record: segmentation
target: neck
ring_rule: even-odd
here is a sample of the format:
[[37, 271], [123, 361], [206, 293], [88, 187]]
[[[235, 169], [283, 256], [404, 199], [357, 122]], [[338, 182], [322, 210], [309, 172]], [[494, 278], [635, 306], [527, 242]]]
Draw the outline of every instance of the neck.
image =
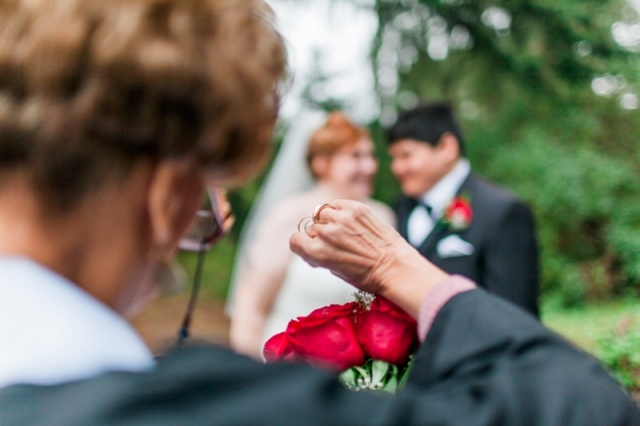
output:
[[62, 266], [61, 259], [65, 259], [65, 242], [59, 240], [55, 250], [51, 249], [52, 240], [56, 239], [53, 234], [57, 234], [61, 224], [56, 219], [46, 216], [39, 204], [37, 198], [22, 179], [15, 179], [9, 184], [4, 185], [0, 194], [0, 234], [4, 236], [0, 241], [0, 254], [10, 256], [21, 256], [30, 258], [60, 273], [60, 269], [53, 266]]
[[26, 257], [68, 279], [107, 305], [118, 311], [118, 296], [120, 287], [131, 274], [134, 262], [139, 260], [140, 247], [126, 242], [134, 240], [123, 235], [125, 229], [135, 235], [135, 229], [125, 213], [127, 204], [121, 202], [123, 191], [112, 191], [114, 195], [104, 194], [91, 196], [69, 212], [51, 216], [42, 206], [37, 195], [30, 188], [25, 179], [13, 179], [0, 189], [0, 255]]
[[454, 161], [443, 168], [442, 172], [440, 174], [432, 184], [430, 185], [428, 189], [421, 194], [420, 197], [424, 197], [425, 196], [442, 182], [442, 180], [450, 174], [460, 163], [463, 157], [459, 157]]
[[439, 181], [441, 180], [455, 169], [458, 164], [460, 164], [461, 159], [462, 158], [458, 157], [450, 164], [444, 169], [442, 174], [440, 177]]
[[350, 199], [360, 201], [364, 201], [369, 197], [364, 197], [356, 196], [352, 193], [344, 189], [331, 184], [330, 182], [322, 181], [318, 181], [317, 187], [327, 198], [336, 199]]

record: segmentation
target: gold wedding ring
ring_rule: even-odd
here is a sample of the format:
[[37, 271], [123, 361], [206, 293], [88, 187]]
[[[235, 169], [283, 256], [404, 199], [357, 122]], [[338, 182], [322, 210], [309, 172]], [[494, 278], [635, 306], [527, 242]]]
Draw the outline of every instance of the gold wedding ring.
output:
[[304, 216], [300, 221], [298, 225], [298, 231], [301, 232], [305, 232], [306, 234], [306, 230], [308, 226], [314, 223], [313, 218], [310, 216]]
[[326, 208], [336, 209], [329, 203], [325, 203], [317, 206], [314, 211], [312, 218], [314, 223], [319, 223], [320, 219], [319, 216], [322, 210]]

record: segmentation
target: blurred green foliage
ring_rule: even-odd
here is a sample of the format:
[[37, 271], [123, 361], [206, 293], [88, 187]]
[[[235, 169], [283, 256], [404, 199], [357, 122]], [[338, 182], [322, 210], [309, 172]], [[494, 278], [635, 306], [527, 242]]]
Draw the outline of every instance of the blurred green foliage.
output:
[[599, 340], [598, 345], [597, 357], [616, 379], [629, 391], [640, 391], [640, 330], [634, 330], [621, 333], [622, 334], [610, 333]]
[[[467, 151], [475, 170], [515, 192], [532, 206], [537, 218], [542, 259], [542, 289], [545, 297], [561, 305], [573, 305], [613, 295], [638, 293], [640, 286], [640, 147], [637, 141], [640, 131], [640, 110], [636, 110], [640, 57], [617, 44], [612, 35], [612, 24], [617, 21], [636, 22], [639, 14], [622, 1], [590, 1], [502, 0], [482, 1], [456, 0], [376, 0], [376, 7], [380, 22], [373, 58], [384, 113], [413, 106], [418, 99], [447, 100], [457, 107], [467, 138]], [[389, 201], [394, 183], [389, 176], [382, 176], [380, 198]], [[600, 82], [600, 97], [593, 93]]]

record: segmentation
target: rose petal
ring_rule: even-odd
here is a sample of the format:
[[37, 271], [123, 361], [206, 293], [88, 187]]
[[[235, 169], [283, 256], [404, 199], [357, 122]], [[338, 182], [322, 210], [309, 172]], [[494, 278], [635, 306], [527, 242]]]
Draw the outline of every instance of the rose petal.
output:
[[265, 344], [263, 350], [263, 356], [267, 362], [275, 362], [280, 360], [284, 358], [291, 353], [291, 349], [286, 332], [282, 332], [271, 337]]
[[417, 325], [414, 319], [394, 304], [381, 297], [376, 297], [369, 310], [365, 311], [358, 316], [357, 329], [358, 339], [368, 357], [400, 365], [406, 363], [411, 351], [415, 346], [417, 339]]
[[294, 352], [300, 356], [316, 364], [322, 365], [341, 370], [357, 365], [364, 365], [364, 352], [358, 341], [355, 329], [354, 315], [356, 308], [355, 302], [344, 305], [334, 305], [316, 310], [307, 317], [302, 317], [288, 327], [289, 341]]

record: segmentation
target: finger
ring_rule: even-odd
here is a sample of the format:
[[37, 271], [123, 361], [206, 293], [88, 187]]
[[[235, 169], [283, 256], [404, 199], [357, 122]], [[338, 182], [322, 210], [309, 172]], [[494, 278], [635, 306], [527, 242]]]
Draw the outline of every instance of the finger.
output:
[[326, 244], [332, 249], [336, 250], [337, 248], [336, 243], [339, 243], [341, 238], [335, 239], [336, 236], [340, 237], [340, 236], [344, 237], [344, 228], [333, 222], [329, 222], [331, 223], [317, 225], [313, 231], [314, 233], [314, 238], [319, 237], [318, 239], [322, 240]]
[[291, 251], [300, 256], [304, 258], [303, 254], [305, 253], [305, 246], [307, 245], [310, 238], [306, 233], [302, 232], [298, 232], [291, 235], [289, 242]]
[[347, 208], [349, 208], [348, 207], [352, 200], [340, 199], [336, 199], [331, 202], [331, 204], [335, 207], [333, 208], [337, 210], [341, 210]]
[[323, 223], [323, 222], [320, 216], [325, 209], [334, 209], [334, 207], [329, 203], [324, 203], [317, 206], [316, 207], [312, 215], [313, 221], [315, 223]]
[[337, 211], [332, 207], [326, 207], [321, 209], [316, 216], [315, 225], [323, 225], [332, 222], [336, 216]]
[[324, 243], [319, 239], [312, 238], [303, 233], [294, 233], [290, 238], [290, 249], [312, 266], [323, 266], [326, 257], [323, 253], [325, 252], [324, 247]]
[[331, 202], [331, 204], [335, 210], [352, 210], [358, 206], [361, 205], [365, 205], [361, 202], [352, 200], [342, 199], [336, 199]]
[[318, 224], [312, 223], [310, 225], [306, 227], [305, 232], [310, 238], [314, 238], [318, 236], [319, 232]]
[[313, 220], [310, 216], [306, 216], [302, 218], [301, 218], [299, 222], [298, 223], [297, 228], [299, 232], [305, 232], [306, 228], [313, 222]]
[[294, 245], [297, 247], [303, 247], [305, 248], [313, 242], [318, 234], [317, 224], [313, 224], [308, 226], [307, 226], [305, 230], [300, 232], [296, 232], [292, 234], [289, 241], [290, 243], [290, 247], [293, 251]]

